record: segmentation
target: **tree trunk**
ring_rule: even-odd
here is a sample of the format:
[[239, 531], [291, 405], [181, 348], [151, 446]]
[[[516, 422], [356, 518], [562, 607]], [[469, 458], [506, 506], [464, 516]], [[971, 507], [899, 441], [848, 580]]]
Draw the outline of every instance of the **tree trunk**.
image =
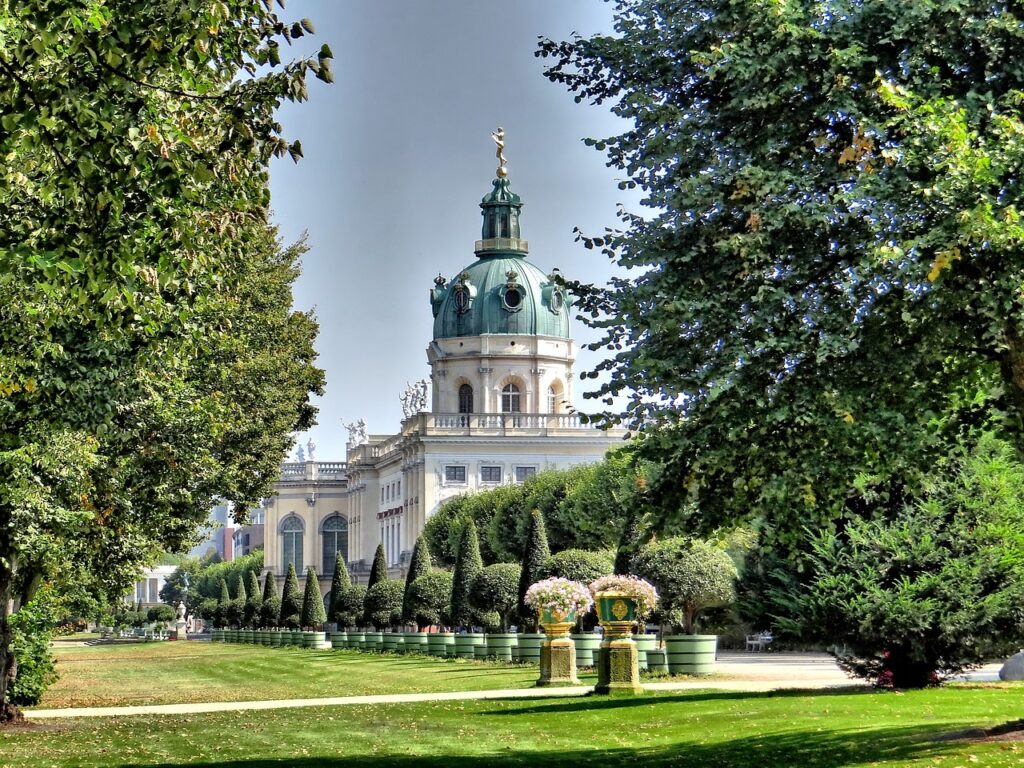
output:
[[17, 664], [13, 647], [13, 629], [10, 621], [12, 614], [14, 598], [13, 593], [13, 573], [11, 568], [0, 560], [0, 722], [20, 721], [23, 717], [19, 709], [8, 701], [8, 691], [17, 674]]

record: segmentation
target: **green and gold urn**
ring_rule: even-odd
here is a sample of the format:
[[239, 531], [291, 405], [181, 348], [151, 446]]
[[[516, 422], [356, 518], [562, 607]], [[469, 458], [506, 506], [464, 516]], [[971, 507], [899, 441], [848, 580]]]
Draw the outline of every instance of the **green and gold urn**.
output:
[[632, 624], [637, 621], [637, 605], [635, 600], [631, 597], [622, 593], [610, 591], [596, 594], [596, 603], [599, 622], [603, 625], [607, 623], [617, 623], [626, 622]]
[[564, 637], [568, 636], [571, 630], [575, 626], [577, 619], [577, 611], [572, 611], [564, 612], [557, 609], [553, 609], [546, 607], [539, 609], [539, 615], [538, 622], [549, 637]]

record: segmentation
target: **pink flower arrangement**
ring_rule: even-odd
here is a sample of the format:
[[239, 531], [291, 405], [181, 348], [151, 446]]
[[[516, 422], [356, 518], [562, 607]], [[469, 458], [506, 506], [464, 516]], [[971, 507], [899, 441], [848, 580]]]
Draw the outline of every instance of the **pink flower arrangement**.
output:
[[643, 620], [652, 612], [658, 601], [658, 594], [654, 586], [645, 580], [635, 576], [627, 575], [608, 575], [600, 578], [593, 582], [589, 586], [590, 591], [595, 597], [603, 592], [615, 592], [631, 598], [636, 604], [636, 614], [638, 620]]
[[542, 580], [535, 583], [528, 588], [525, 597], [525, 604], [539, 611], [546, 610], [554, 616], [559, 615], [565, 616], [571, 613], [586, 613], [594, 603], [592, 597], [586, 586], [578, 582], [559, 577]]

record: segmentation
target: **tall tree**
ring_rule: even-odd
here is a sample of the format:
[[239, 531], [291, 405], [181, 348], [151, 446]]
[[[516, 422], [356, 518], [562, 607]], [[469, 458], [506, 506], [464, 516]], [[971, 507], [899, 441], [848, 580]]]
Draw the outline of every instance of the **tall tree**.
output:
[[1019, 214], [1024, 198], [1018, 170], [1024, 157], [1022, 11], [1016, 5], [978, 0], [910, 4], [900, 0], [766, 3], [756, 0], [622, 0], [615, 7], [615, 34], [541, 44], [549, 78], [568, 87], [578, 101], [606, 103], [632, 127], [618, 136], [591, 142], [626, 177], [621, 186], [641, 191], [647, 215], [621, 212], [621, 229], [580, 238], [636, 275], [614, 279], [607, 287], [578, 286], [584, 316], [605, 333], [603, 343], [614, 355], [599, 368], [610, 374], [593, 396], [629, 398], [625, 415], [607, 414], [640, 430], [647, 452], [668, 462], [658, 494], [670, 514], [697, 511], [705, 528], [745, 514], [766, 513], [784, 544], [798, 547], [807, 521], [825, 522], [843, 513], [858, 475], [913, 487], [955, 434], [995, 411], [1018, 435], [1024, 411], [1024, 225]]
[[301, 619], [301, 625], [305, 628], [315, 630], [321, 629], [326, 619], [323, 597], [320, 592], [319, 581], [315, 569], [311, 566], [307, 569], [305, 588], [303, 596]]
[[[13, 675], [9, 618], [70, 561], [83, 565], [95, 588], [118, 594], [161, 547], [176, 550], [188, 543], [215, 495], [238, 502], [239, 515], [268, 490], [291, 433], [314, 418], [307, 397], [321, 387], [322, 377], [311, 364], [314, 323], [301, 313], [291, 317], [289, 269], [294, 273], [295, 251], [282, 254], [268, 225], [267, 166], [272, 155], [301, 156], [301, 145], [284, 140], [273, 113], [283, 100], [306, 99], [306, 73], [330, 80], [330, 51], [324, 45], [318, 57], [281, 65], [280, 46], [313, 29], [308, 21], [289, 25], [258, 0], [120, 5], [49, 0], [0, 8], [0, 155], [0, 314], [0, 517], [8, 522], [0, 531], [0, 716], [18, 716], [6, 703], [6, 686]], [[277, 361], [289, 384], [262, 401], [257, 382]], [[274, 308], [259, 293], [277, 280], [273, 295], [288, 297]]]
[[302, 594], [299, 588], [297, 577], [293, 563], [289, 562], [281, 599], [280, 610], [278, 621], [278, 627], [296, 630], [300, 625], [302, 606]]
[[475, 579], [483, 569], [476, 526], [471, 518], [463, 525], [453, 576], [451, 599], [451, 615], [452, 623], [457, 626], [470, 627], [476, 622], [476, 612], [473, 607], [472, 594]]
[[416, 609], [411, 597], [411, 585], [417, 578], [429, 574], [433, 567], [430, 551], [425, 537], [421, 535], [415, 544], [406, 577], [403, 595], [402, 618], [406, 623], [416, 623]]
[[388, 572], [385, 554], [383, 544], [378, 544], [372, 564], [367, 586], [368, 589], [380, 581], [388, 578]]
[[530, 514], [530, 519], [526, 545], [524, 550], [518, 592], [518, 606], [517, 610], [520, 621], [525, 625], [531, 626], [536, 630], [538, 618], [536, 611], [525, 604], [525, 595], [530, 586], [542, 578], [546, 562], [551, 556], [545, 529], [544, 519], [539, 510], [534, 509]]

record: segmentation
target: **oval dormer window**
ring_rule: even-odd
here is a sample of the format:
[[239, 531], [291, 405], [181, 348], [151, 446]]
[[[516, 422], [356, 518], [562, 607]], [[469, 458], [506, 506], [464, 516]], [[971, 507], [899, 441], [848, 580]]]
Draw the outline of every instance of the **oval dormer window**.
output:
[[557, 314], [561, 311], [564, 305], [564, 297], [561, 291], [554, 291], [551, 296], [550, 303], [551, 311]]
[[503, 308], [511, 312], [517, 312], [522, 308], [523, 296], [519, 286], [505, 287], [502, 297]]

